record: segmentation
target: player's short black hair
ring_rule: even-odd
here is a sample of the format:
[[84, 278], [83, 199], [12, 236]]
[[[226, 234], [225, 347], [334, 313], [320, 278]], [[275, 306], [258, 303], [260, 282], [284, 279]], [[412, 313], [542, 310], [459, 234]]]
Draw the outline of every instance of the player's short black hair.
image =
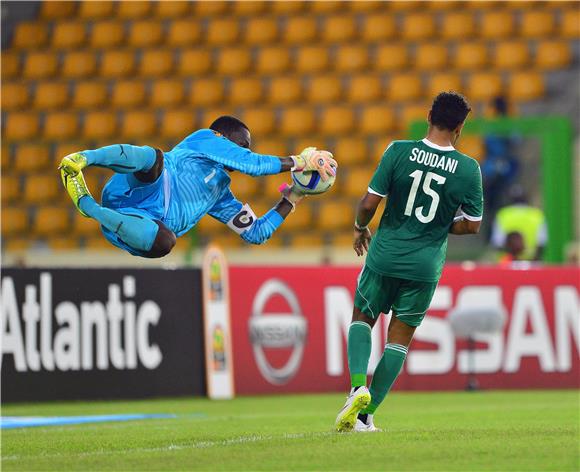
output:
[[461, 94], [450, 91], [440, 93], [434, 100], [431, 109], [431, 124], [441, 129], [445, 129], [451, 131], [455, 130], [460, 124], [464, 122], [471, 109], [466, 99]]
[[244, 129], [249, 130], [246, 124], [245, 124], [240, 120], [232, 116], [225, 115], [218, 118], [210, 125], [210, 129], [218, 132], [227, 137], [231, 135]]

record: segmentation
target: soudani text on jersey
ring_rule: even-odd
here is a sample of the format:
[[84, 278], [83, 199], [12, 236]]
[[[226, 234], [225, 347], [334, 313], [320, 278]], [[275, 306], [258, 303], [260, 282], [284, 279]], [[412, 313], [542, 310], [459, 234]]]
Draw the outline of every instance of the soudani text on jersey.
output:
[[458, 165], [458, 161], [445, 155], [441, 156], [435, 153], [426, 151], [415, 147], [413, 148], [409, 157], [410, 161], [430, 167], [441, 169], [454, 174]]

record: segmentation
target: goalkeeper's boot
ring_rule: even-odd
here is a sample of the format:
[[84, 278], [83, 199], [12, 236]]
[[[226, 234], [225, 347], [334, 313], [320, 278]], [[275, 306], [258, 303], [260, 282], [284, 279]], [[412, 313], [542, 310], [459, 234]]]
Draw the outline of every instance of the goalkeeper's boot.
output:
[[73, 153], [66, 156], [62, 159], [58, 169], [67, 174], [71, 176], [75, 176], [81, 172], [87, 165], [87, 159], [82, 153], [78, 152], [77, 153]]
[[82, 197], [87, 196], [91, 197], [90, 191], [89, 191], [83, 176], [82, 171], [73, 176], [69, 175], [64, 169], [61, 169], [61, 178], [64, 186], [77, 209], [84, 217], [90, 217], [80, 209], [80, 201]]
[[366, 386], [360, 386], [352, 389], [348, 397], [344, 406], [337, 416], [335, 425], [337, 432], [348, 432], [352, 431], [356, 423], [358, 413], [369, 405], [371, 400], [371, 396]]
[[369, 414], [364, 414], [366, 415], [358, 414], [356, 422], [354, 428], [354, 432], [381, 432], [382, 430], [374, 425], [373, 419], [373, 415]]

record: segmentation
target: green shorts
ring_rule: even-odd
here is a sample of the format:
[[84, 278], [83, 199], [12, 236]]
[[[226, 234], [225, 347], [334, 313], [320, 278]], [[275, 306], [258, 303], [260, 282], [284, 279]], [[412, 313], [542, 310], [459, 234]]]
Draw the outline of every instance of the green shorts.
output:
[[403, 279], [382, 275], [365, 266], [359, 276], [355, 296], [354, 305], [366, 315], [375, 320], [382, 313], [387, 313], [392, 309], [398, 319], [411, 326], [419, 326], [423, 319], [430, 304], [437, 286], [437, 282], [426, 282]]

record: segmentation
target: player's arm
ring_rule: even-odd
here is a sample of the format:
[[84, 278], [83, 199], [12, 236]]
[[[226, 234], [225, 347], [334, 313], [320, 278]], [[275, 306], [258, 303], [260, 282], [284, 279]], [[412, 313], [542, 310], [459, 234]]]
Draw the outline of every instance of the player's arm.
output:
[[467, 189], [461, 207], [461, 215], [455, 217], [453, 222], [450, 227], [449, 232], [456, 235], [477, 234], [480, 229], [483, 211], [483, 195], [481, 174], [479, 166], [476, 161], [472, 161], [473, 168], [470, 177], [466, 183]]
[[475, 234], [479, 233], [480, 228], [481, 224], [481, 220], [477, 221], [473, 221], [466, 219], [464, 215], [461, 215], [454, 218], [454, 222], [451, 226], [449, 233], [457, 235]]

